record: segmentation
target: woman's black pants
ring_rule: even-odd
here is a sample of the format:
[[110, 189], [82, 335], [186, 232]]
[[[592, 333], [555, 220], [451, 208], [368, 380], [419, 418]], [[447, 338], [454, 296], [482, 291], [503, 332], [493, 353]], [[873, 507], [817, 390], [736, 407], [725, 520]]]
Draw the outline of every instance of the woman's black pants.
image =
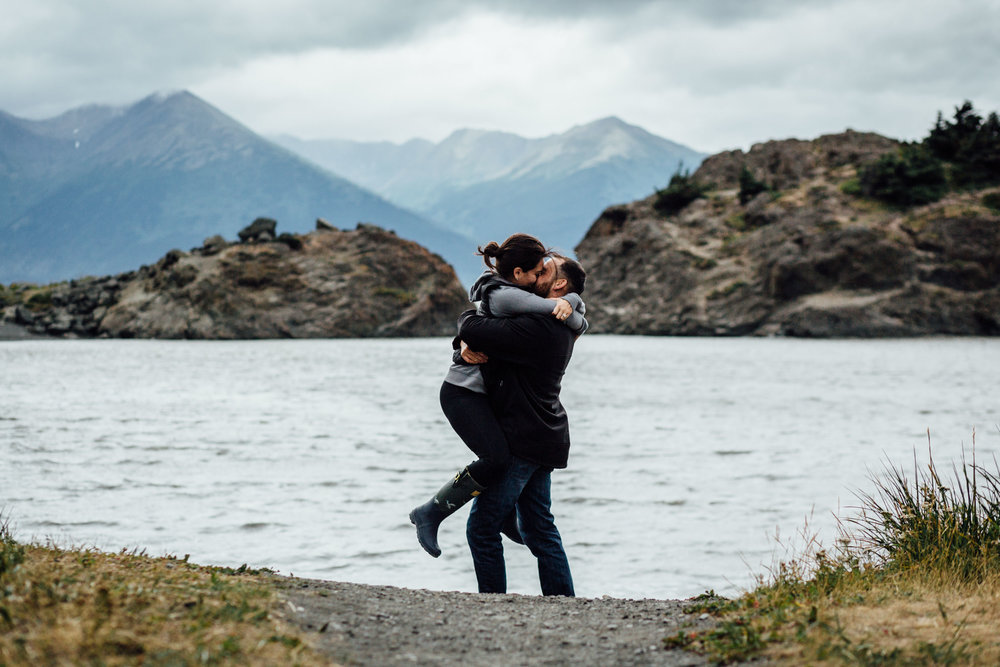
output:
[[489, 486], [499, 479], [506, 471], [510, 461], [510, 450], [505, 436], [490, 406], [488, 396], [444, 381], [440, 391], [440, 402], [445, 415], [454, 430], [464, 442], [479, 458], [468, 466], [469, 473], [475, 481], [484, 486]]

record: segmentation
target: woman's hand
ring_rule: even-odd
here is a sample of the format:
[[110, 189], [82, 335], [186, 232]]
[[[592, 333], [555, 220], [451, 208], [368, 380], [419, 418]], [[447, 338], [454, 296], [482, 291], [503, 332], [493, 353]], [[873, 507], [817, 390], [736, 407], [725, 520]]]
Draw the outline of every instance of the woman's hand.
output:
[[566, 299], [560, 298], [553, 298], [549, 300], [555, 301], [555, 305], [552, 312], [553, 316], [560, 320], [565, 320], [572, 314], [573, 310], [572, 306]]
[[461, 356], [467, 363], [474, 364], [480, 364], [488, 362], [488, 356], [484, 353], [472, 351], [464, 341], [460, 341]]

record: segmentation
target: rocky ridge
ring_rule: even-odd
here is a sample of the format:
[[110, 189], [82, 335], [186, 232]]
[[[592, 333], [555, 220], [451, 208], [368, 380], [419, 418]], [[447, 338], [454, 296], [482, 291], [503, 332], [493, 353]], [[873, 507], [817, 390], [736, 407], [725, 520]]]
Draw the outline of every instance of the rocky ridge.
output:
[[[898, 147], [897, 142], [878, 135], [849, 131], [808, 141], [773, 141], [709, 157], [691, 178], [711, 189], [675, 214], [665, 215], [656, 209], [657, 195], [627, 205], [608, 207], [594, 223], [575, 251], [589, 273], [587, 299], [591, 332], [660, 335], [778, 335], [814, 337], [865, 337], [933, 335], [1000, 335], [1000, 212], [984, 204], [984, 196], [998, 192], [1000, 188], [952, 193], [936, 203], [901, 211], [854, 195], [851, 186], [859, 167]], [[758, 180], [772, 187], [742, 204], [739, 199], [739, 176], [744, 167]]]
[[453, 269], [439, 256], [374, 225], [360, 224], [353, 230], [339, 230], [319, 219], [316, 231], [304, 235], [276, 234], [276, 221], [260, 218], [239, 233], [239, 243], [215, 235], [189, 252], [173, 249], [155, 264], [113, 276], [81, 279], [44, 287], [10, 286], [3, 318], [27, 328], [30, 333], [66, 337], [226, 339], [424, 336], [453, 334], [457, 315], [467, 306], [467, 297]]

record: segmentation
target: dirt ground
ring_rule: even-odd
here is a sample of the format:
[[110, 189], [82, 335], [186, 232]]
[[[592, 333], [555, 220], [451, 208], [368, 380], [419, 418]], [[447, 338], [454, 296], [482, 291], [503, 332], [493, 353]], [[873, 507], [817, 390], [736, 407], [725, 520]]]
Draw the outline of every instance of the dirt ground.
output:
[[300, 630], [302, 637], [338, 665], [438, 665], [443, 666], [500, 665], [708, 665], [704, 657], [678, 650], [666, 650], [662, 640], [682, 629], [696, 629], [714, 622], [706, 615], [683, 613], [687, 602], [679, 600], [630, 600], [605, 597], [597, 599], [441, 592], [291, 578], [284, 578], [278, 586], [284, 605], [285, 620]]

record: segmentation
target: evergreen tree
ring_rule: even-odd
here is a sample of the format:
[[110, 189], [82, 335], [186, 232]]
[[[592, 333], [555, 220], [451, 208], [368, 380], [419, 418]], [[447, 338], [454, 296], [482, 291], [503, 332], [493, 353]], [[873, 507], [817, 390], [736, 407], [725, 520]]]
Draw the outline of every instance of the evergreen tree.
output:
[[954, 184], [959, 187], [982, 187], [1000, 182], [1000, 120], [994, 111], [977, 129], [976, 133], [967, 139], [954, 162], [952, 176]]
[[670, 215], [678, 212], [694, 200], [703, 197], [708, 188], [691, 178], [690, 171], [684, 171], [680, 165], [677, 170], [671, 177], [668, 186], [664, 189], [656, 191], [657, 197], [654, 203], [654, 208], [664, 214]]
[[937, 200], [951, 188], [971, 188], [988, 186], [1000, 183], [1000, 120], [996, 112], [991, 112], [985, 119], [975, 111], [972, 102], [967, 101], [956, 107], [952, 120], [945, 120], [940, 111], [932, 129], [920, 144], [904, 144], [898, 153], [884, 155], [876, 162], [860, 169], [858, 182], [861, 193], [899, 207], [905, 207], [929, 203]]
[[739, 191], [738, 198], [741, 204], [744, 205], [754, 198], [758, 194], [772, 190], [765, 182], [756, 179], [751, 171], [744, 165], [741, 170], [739, 177]]
[[960, 107], [956, 107], [954, 115], [954, 122], [944, 121], [940, 112], [934, 127], [924, 141], [925, 146], [937, 157], [942, 160], [949, 161], [959, 160], [966, 147], [974, 140], [982, 124], [982, 117], [975, 113], [972, 102], [966, 100]]
[[935, 156], [951, 164], [952, 184], [957, 187], [980, 187], [1000, 182], [1000, 123], [995, 112], [990, 113], [985, 120], [975, 111], [971, 101], [965, 101], [960, 107], [956, 107], [952, 122], [945, 121], [939, 111], [937, 120], [923, 144]]

